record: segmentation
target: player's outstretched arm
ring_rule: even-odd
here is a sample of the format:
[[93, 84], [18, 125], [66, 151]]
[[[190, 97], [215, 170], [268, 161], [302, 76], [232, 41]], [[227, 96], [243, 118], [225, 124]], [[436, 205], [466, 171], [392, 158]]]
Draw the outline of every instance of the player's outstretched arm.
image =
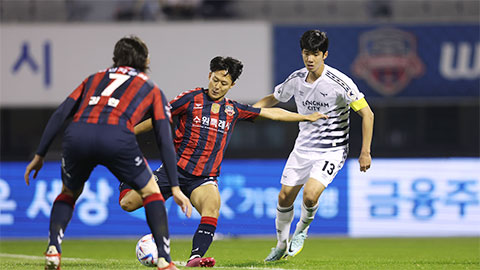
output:
[[262, 108], [260, 112], [259, 116], [265, 118], [278, 121], [293, 122], [309, 121], [313, 122], [318, 120], [319, 119], [326, 119], [329, 117], [325, 115], [317, 112], [308, 115], [304, 115], [288, 111], [281, 108]]
[[24, 176], [25, 181], [28, 186], [29, 184], [30, 178], [30, 174], [32, 171], [36, 171], [35, 172], [33, 176], [34, 180], [36, 178], [39, 171], [43, 166], [44, 162], [44, 157], [40, 156], [41, 155], [36, 154], [31, 162], [27, 165], [26, 170]]
[[275, 98], [273, 94], [269, 94], [271, 95], [266, 96], [254, 104], [253, 107], [260, 108], [269, 108], [274, 106], [280, 102]]
[[178, 186], [173, 186], [172, 188], [171, 186], [172, 193], [174, 200], [181, 208], [187, 217], [190, 217], [192, 212], [192, 206], [190, 201], [183, 193]]
[[153, 126], [152, 119], [150, 118], [138, 124], [134, 127], [134, 134], [136, 135], [144, 133], [149, 131], [153, 129]]
[[371, 147], [371, 143], [373, 135], [374, 115], [370, 107], [367, 104], [367, 106], [357, 111], [357, 112], [362, 118], [362, 146], [360, 155], [359, 160], [360, 167], [360, 171], [365, 172], [370, 168], [371, 164], [371, 153], [370, 155]]

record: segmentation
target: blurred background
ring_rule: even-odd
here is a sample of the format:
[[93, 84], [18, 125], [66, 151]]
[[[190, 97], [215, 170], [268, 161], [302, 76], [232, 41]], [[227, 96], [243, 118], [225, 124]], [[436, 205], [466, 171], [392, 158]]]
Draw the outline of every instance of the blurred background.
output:
[[[26, 164], [34, 155], [42, 132], [52, 112], [87, 75], [110, 66], [114, 43], [124, 35], [135, 34], [144, 39], [149, 47], [152, 61], [149, 75], [171, 99], [181, 92], [201, 86], [206, 87], [210, 59], [218, 55], [231, 56], [240, 59], [245, 65], [243, 73], [228, 97], [251, 105], [269, 93], [293, 71], [303, 67], [298, 41], [304, 31], [315, 28], [326, 31], [330, 39], [329, 56], [325, 62], [350, 76], [365, 95], [375, 114], [375, 126], [372, 146], [373, 168], [366, 174], [359, 174], [357, 160], [361, 145], [361, 118], [353, 112], [351, 116], [349, 160], [323, 198], [324, 210], [319, 212], [319, 221], [314, 233], [347, 234], [354, 236], [379, 235], [379, 228], [393, 227], [384, 235], [479, 235], [480, 215], [479, 195], [480, 14], [480, 2], [475, 0], [138, 0], [92, 1], [88, 0], [0, 0], [1, 71], [0, 108], [0, 232], [3, 237], [29, 236], [17, 229], [29, 222], [46, 222], [49, 214], [48, 208], [60, 186], [58, 162], [61, 156], [61, 134], [56, 138], [46, 158], [50, 160], [35, 187], [20, 195], [17, 190], [23, 189], [23, 172]], [[281, 171], [294, 143], [298, 131], [297, 124], [268, 121], [238, 124], [227, 151], [221, 178], [223, 227], [219, 225], [219, 232], [226, 234], [274, 234], [273, 221]], [[97, 226], [120, 219], [133, 226], [140, 216], [126, 215], [115, 205], [118, 192], [114, 177], [100, 168], [92, 176], [90, 195], [84, 196], [84, 216], [71, 223], [73, 235], [81, 236], [86, 226]], [[139, 144], [153, 167], [157, 166], [158, 153], [152, 133], [139, 136]], [[233, 232], [240, 216], [246, 222], [244, 231]], [[182, 224], [196, 222], [173, 217], [170, 222]], [[295, 104], [291, 101], [279, 106], [295, 111]], [[172, 232], [180, 234], [190, 234], [188, 227]], [[108, 227], [97, 235], [108, 235], [113, 232]], [[46, 230], [32, 232], [32, 236], [42, 235]]]

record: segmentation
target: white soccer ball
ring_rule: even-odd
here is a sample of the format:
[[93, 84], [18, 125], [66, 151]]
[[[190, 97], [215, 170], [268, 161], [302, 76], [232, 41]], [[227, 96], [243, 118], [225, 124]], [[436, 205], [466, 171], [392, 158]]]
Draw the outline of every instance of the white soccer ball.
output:
[[156, 267], [158, 259], [158, 252], [156, 244], [152, 234], [148, 234], [144, 236], [137, 242], [136, 249], [136, 254], [137, 258], [142, 265], [150, 267]]

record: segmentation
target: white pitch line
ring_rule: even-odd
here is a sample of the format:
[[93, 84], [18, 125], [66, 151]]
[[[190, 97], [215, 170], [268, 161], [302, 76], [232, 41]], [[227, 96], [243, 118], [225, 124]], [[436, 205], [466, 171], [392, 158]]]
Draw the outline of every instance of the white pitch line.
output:
[[[0, 257], [15, 258], [22, 259], [41, 260], [45, 259], [45, 257], [43, 256], [34, 256], [28, 255], [16, 254], [0, 253]], [[92, 262], [96, 260], [84, 258], [66, 258], [62, 257], [62, 260], [67, 261], [88, 261]]]
[[[36, 260], [42, 260], [46, 257], [40, 256], [34, 256], [30, 255], [16, 254], [0, 253], [0, 257], [11, 258], [23, 259]], [[217, 266], [214, 268], [219, 269], [239, 269], [262, 270], [297, 270], [295, 269], [274, 268], [260, 267], [251, 266], [243, 267], [239, 267], [233, 266], [225, 267]], [[62, 257], [62, 261], [66, 261], [81, 262], [81, 261], [92, 262], [101, 261], [99, 260], [84, 258], [74, 258]], [[175, 264], [181, 266], [185, 266], [187, 262], [175, 261], [174, 262]], [[101, 260], [104, 262], [110, 260]], [[109, 261], [117, 261], [113, 259]]]

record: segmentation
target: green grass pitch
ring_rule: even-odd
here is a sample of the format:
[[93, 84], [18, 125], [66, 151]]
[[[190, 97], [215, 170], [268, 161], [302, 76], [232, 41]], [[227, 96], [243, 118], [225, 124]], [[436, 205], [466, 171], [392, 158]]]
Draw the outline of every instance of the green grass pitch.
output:
[[[289, 269], [400, 269], [480, 269], [480, 238], [363, 238], [320, 238], [312, 237], [307, 239], [303, 250], [297, 257], [266, 264], [263, 260], [275, 243], [275, 238], [258, 238], [224, 239], [214, 241], [206, 256], [214, 256], [217, 262], [214, 268], [221, 269], [274, 269], [278, 270]], [[135, 254], [136, 239], [114, 240], [82, 240], [66, 238], [63, 244], [62, 269], [66, 270], [95, 269], [154, 269], [142, 266], [136, 259]], [[0, 269], [43, 269], [43, 254], [46, 244], [46, 240], [0, 240]], [[188, 269], [182, 265], [189, 254], [191, 245], [190, 239], [180, 239], [172, 237], [171, 247], [173, 260], [177, 262], [180, 269]]]

